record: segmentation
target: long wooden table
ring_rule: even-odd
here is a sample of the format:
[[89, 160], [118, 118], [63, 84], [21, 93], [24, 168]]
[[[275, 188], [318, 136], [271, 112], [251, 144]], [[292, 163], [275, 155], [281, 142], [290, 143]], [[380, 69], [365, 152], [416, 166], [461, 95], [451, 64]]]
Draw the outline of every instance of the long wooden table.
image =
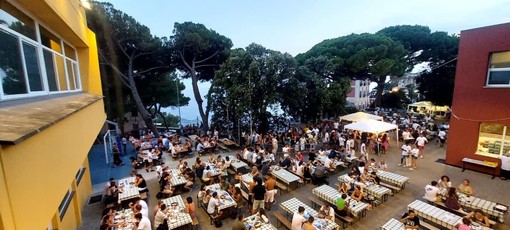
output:
[[472, 164], [488, 168], [492, 170], [492, 178], [490, 179], [494, 179], [496, 175], [496, 169], [498, 165], [498, 162], [488, 162], [474, 159], [468, 158], [463, 158], [462, 162], [463, 162], [462, 168], [462, 172], [464, 172], [466, 168], [466, 163], [471, 164]]
[[[342, 193], [338, 192], [337, 190], [333, 188], [328, 185], [322, 185], [322, 186], [314, 188], [312, 191], [313, 194], [324, 200], [329, 203], [335, 207], [336, 207], [337, 202], [336, 204], [338, 198], [341, 197]], [[364, 217], [366, 213], [366, 209], [368, 208], [368, 204], [367, 204], [363, 202], [358, 202], [354, 200], [349, 196], [347, 196], [346, 201], [349, 201], [350, 206], [349, 204], [348, 210], [353, 216], [358, 217]]]
[[[313, 216], [317, 216], [317, 211], [308, 206], [299, 200], [295, 198], [286, 201], [280, 204], [280, 207], [287, 213], [287, 217], [289, 217], [289, 214], [293, 214], [298, 211], [298, 207], [301, 206], [305, 209], [305, 213], [306, 213]], [[324, 221], [325, 226], [322, 225], [322, 228], [318, 228], [321, 229], [330, 230], [334, 229], [339, 230], [339, 225], [337, 224], [333, 221], [325, 219], [322, 219], [323, 223]], [[314, 222], [314, 226], [316, 223], [320, 224], [321, 221], [317, 218]]]
[[378, 175], [381, 180], [381, 181], [392, 184], [396, 185], [401, 188], [405, 188], [406, 183], [410, 182], [409, 178], [398, 174], [386, 171], [378, 170], [376, 174]]
[[169, 229], [173, 229], [190, 224], [192, 223], [192, 219], [190, 215], [187, 213], [185, 213], [185, 205], [183, 200], [181, 196], [179, 194], [178, 196], [174, 196], [166, 199], [160, 200], [167, 205], [168, 209], [168, 214], [169, 218], [168, 221]]
[[420, 200], [416, 200], [408, 205], [408, 210], [412, 210], [420, 217], [428, 220], [439, 225], [444, 227], [448, 229], [454, 229], [457, 224], [462, 220], [462, 217], [458, 216], [454, 214], [424, 202]]
[[392, 218], [381, 227], [381, 230], [405, 230], [405, 225], [399, 221], [393, 218]]
[[[273, 226], [273, 225], [262, 220], [258, 215], [259, 214], [255, 214], [244, 218], [244, 220], [243, 220], [247, 229], [267, 230], [277, 230], [277, 228]], [[261, 225], [253, 229], [253, 227], [258, 224]]]
[[121, 192], [118, 195], [118, 203], [138, 197], [140, 197], [139, 189], [135, 186], [135, 182], [136, 178], [134, 177], [129, 177], [121, 179], [118, 181], [119, 187]]
[[[464, 207], [466, 207], [472, 209], [478, 209], [482, 210], [485, 214], [489, 215], [495, 219], [496, 219], [501, 222], [504, 222], [504, 213], [500, 211], [497, 211], [495, 208], [499, 206], [497, 203], [489, 201], [473, 196], [468, 196], [464, 194], [458, 193], [459, 197], [459, 203]], [[507, 208], [505, 207], [500, 207], [503, 208]]]
[[[366, 183], [366, 188], [365, 186], [364, 192], [373, 196], [377, 198], [382, 201], [382, 202], [387, 201], [389, 194], [391, 194], [391, 190], [383, 186], [378, 185], [371, 183]], [[345, 174], [338, 177], [339, 181], [349, 183], [353, 180], [346, 174]]]

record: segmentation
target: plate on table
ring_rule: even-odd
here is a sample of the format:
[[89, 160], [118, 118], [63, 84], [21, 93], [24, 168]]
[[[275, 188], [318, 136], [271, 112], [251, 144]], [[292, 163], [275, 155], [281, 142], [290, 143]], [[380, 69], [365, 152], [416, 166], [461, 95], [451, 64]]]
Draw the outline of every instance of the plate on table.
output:
[[221, 199], [225, 199], [227, 198], [223, 195], [221, 195], [220, 197]]
[[177, 222], [177, 219], [170, 219], [170, 222], [173, 223]]
[[176, 207], [174, 206], [178, 206], [178, 203], [177, 202], [173, 202], [172, 204], [171, 202], [171, 206]]

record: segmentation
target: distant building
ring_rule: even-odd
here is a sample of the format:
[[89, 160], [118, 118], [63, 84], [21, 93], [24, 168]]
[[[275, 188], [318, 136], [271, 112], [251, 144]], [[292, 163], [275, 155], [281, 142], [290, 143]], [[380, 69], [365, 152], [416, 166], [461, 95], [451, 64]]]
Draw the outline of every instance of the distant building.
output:
[[[462, 165], [462, 159], [466, 157], [481, 160], [499, 162], [498, 157], [502, 155], [510, 155], [510, 30], [510, 23], [502, 24], [462, 31], [460, 35], [460, 40], [452, 107], [452, 113], [448, 138], [446, 162], [453, 165]], [[486, 171], [486, 167], [480, 167], [479, 170]]]
[[95, 34], [87, 27], [85, 10], [82, 6], [80, 0], [0, 0], [0, 189], [0, 229], [12, 230], [55, 229], [75, 229], [82, 223], [81, 210], [86, 205], [92, 189], [88, 160], [88, 153], [106, 119], [102, 94]]
[[360, 110], [367, 108], [370, 104], [370, 92], [369, 88], [370, 82], [369, 80], [351, 80], [351, 91], [347, 94], [347, 98], [346, 99], [348, 103], [349, 104], [354, 107]]

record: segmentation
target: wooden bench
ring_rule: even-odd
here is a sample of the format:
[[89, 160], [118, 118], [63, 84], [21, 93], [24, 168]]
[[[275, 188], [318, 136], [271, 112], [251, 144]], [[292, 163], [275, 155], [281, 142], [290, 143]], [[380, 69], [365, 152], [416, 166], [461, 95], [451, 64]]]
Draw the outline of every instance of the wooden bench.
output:
[[[469, 213], [465, 213], [455, 210], [453, 210], [447, 207], [445, 203], [441, 201], [442, 202], [428, 202], [431, 203], [437, 207], [438, 207], [444, 210], [454, 214], [462, 217], [467, 215]], [[489, 218], [489, 222], [491, 226], [493, 226], [497, 223], [494, 220], [490, 219]]]
[[292, 225], [290, 221], [279, 212], [275, 212], [272, 214], [276, 217], [277, 221], [277, 225], [276, 227], [278, 228], [282, 225], [280, 224], [284, 225], [287, 229], [291, 229], [292, 227]]
[[383, 182], [380, 182], [380, 185], [385, 187], [391, 190], [392, 190], [392, 195], [393, 195], [401, 191], [401, 188], [396, 186], [391, 185]]
[[316, 208], [316, 206], [322, 207], [324, 204], [325, 203], [321, 201], [314, 196], [309, 196], [307, 197], [311, 202], [311, 204], [313, 208]]
[[237, 174], [233, 169], [229, 168], [228, 167], [227, 172], [229, 175], [236, 175]]
[[440, 229], [422, 220], [420, 222], [420, 227], [423, 227], [430, 230], [440, 230]]
[[284, 190], [284, 191], [288, 192], [288, 186], [282, 183], [277, 181], [276, 184], [276, 185], [280, 190], [280, 195], [282, 195], [282, 191]]
[[352, 225], [352, 224], [354, 221], [354, 219], [348, 216], [340, 216], [336, 211], [335, 214], [335, 218], [340, 220], [341, 222], [342, 220], [342, 226], [344, 230], [348, 225]]
[[492, 178], [493, 180], [496, 175], [496, 171], [498, 164], [498, 162], [492, 162], [484, 161], [468, 158], [463, 158], [462, 161], [463, 163], [462, 168], [462, 172], [464, 172], [466, 168], [465, 167], [466, 163], [480, 166], [492, 169]]

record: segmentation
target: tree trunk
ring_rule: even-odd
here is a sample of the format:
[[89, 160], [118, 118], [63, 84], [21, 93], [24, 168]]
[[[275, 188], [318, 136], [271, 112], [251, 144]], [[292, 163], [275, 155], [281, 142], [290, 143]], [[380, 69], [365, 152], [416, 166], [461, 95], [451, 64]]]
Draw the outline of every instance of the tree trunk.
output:
[[148, 129], [152, 131], [156, 137], [159, 137], [159, 133], [156, 127], [150, 114], [144, 105], [141, 99], [137, 89], [136, 84], [134, 80], [132, 65], [133, 65], [133, 60], [129, 58], [128, 71], [128, 79], [131, 90], [135, 104], [138, 110]]
[[379, 77], [379, 80], [375, 83], [377, 83], [377, 88], [376, 86], [377, 91], [376, 92], [375, 107], [381, 107], [382, 101], [382, 94], [384, 90], [385, 82], [386, 78], [385, 76], [383, 77]]
[[197, 103], [199, 111], [203, 124], [203, 129], [206, 133], [207, 132], [209, 128], [208, 115], [208, 111], [207, 109], [204, 113], [203, 104], [203, 100], [200, 93], [198, 86], [198, 79], [196, 75], [196, 72], [194, 68], [194, 64], [193, 62], [193, 66], [190, 72], [191, 72], [191, 77], [193, 90], [195, 99]]

